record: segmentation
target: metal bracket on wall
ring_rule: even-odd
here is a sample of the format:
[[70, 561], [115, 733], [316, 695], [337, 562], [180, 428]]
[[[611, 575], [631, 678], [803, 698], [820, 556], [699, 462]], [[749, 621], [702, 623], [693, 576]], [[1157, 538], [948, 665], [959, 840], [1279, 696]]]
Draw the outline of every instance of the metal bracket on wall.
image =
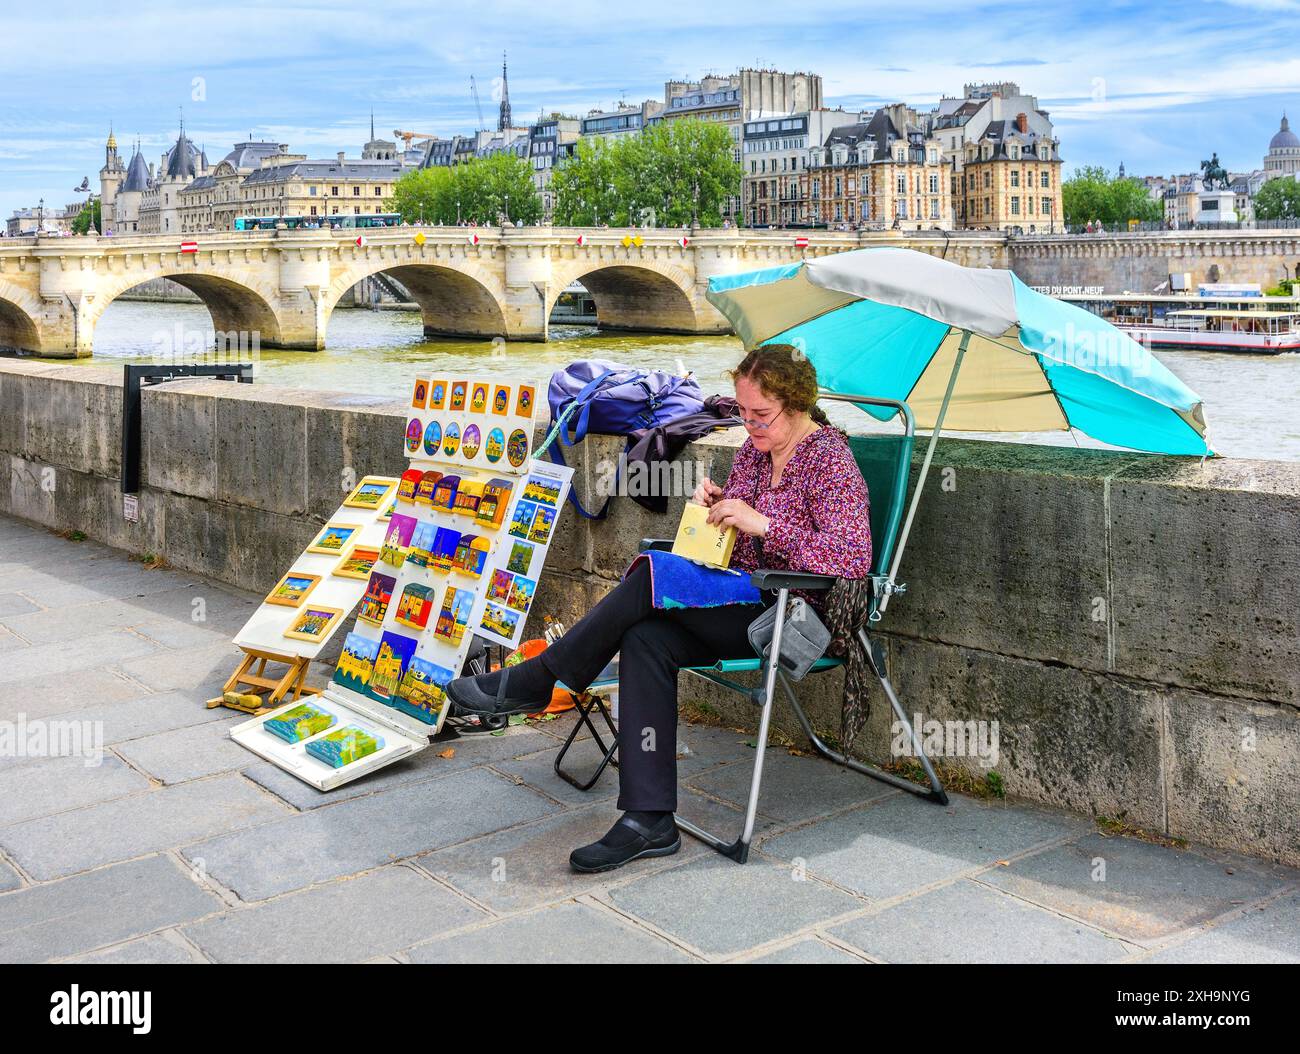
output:
[[234, 380], [240, 383], [253, 383], [253, 363], [236, 363], [219, 365], [176, 365], [170, 366], [140, 365], [125, 365], [123, 379], [121, 490], [123, 494], [134, 494], [139, 492], [141, 452], [141, 389], [143, 385], [194, 377], [211, 377], [223, 380]]

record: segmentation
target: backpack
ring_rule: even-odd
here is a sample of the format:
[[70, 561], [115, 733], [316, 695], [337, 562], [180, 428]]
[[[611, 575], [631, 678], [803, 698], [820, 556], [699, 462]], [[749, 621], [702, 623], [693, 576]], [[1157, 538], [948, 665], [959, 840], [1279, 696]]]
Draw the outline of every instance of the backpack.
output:
[[[631, 367], [604, 360], [581, 360], [553, 373], [547, 390], [552, 424], [537, 454], [549, 449], [551, 458], [556, 464], [565, 464], [561, 448], [581, 442], [588, 433], [629, 437], [638, 430], [655, 427], [674, 418], [702, 410], [704, 402], [699, 384], [690, 374], [678, 376], [661, 371]], [[604, 519], [608, 512], [609, 498], [598, 513], [587, 512], [570, 486], [569, 498], [582, 516], [591, 519]], [[571, 421], [574, 434], [568, 435]]]

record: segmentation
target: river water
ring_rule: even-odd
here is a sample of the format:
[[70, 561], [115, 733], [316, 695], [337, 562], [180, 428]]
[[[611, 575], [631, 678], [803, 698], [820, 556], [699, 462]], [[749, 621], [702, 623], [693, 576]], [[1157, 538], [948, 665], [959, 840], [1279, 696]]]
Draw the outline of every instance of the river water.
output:
[[[706, 394], [733, 391], [725, 374], [743, 355], [739, 340], [730, 336], [615, 335], [580, 326], [551, 326], [552, 339], [546, 343], [426, 340], [418, 312], [339, 309], [330, 317], [327, 349], [316, 353], [261, 349], [256, 357], [258, 384], [404, 398], [417, 372], [473, 372], [486, 366], [504, 381], [545, 381], [553, 371], [577, 359], [596, 358], [672, 371], [693, 370]], [[1266, 356], [1162, 351], [1158, 357], [1204, 400], [1211, 444], [1225, 456], [1300, 461], [1300, 355]], [[117, 301], [108, 308], [95, 331], [95, 357], [78, 362], [101, 365], [129, 363], [202, 361], [186, 351], [209, 348], [214, 337], [210, 317], [202, 305]], [[1005, 440], [1101, 446], [1076, 432], [991, 437]], [[864, 430], [865, 415], [848, 406], [831, 406], [831, 418], [851, 429]]]

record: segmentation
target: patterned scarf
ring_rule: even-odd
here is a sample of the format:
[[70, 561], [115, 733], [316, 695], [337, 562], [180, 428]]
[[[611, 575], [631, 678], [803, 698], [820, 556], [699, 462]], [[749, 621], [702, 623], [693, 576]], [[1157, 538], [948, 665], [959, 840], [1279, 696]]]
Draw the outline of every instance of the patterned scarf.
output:
[[873, 596], [871, 579], [841, 579], [828, 591], [823, 619], [832, 637], [826, 653], [845, 662], [845, 687], [841, 718], [841, 750], [847, 754], [850, 745], [862, 729], [869, 715], [869, 692], [872, 676], [869, 663], [856, 633], [859, 628], [867, 625]]

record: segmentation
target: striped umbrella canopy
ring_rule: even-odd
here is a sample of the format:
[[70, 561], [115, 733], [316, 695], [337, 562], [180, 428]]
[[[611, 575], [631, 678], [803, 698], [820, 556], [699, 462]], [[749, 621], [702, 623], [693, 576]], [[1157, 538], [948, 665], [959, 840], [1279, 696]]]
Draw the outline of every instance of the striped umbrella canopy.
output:
[[[1160, 453], [1211, 456], [1201, 399], [1143, 346], [1092, 313], [1033, 291], [1008, 270], [967, 268], [915, 250], [888, 247], [861, 249], [748, 272], [711, 278], [706, 297], [729, 321], [748, 349], [764, 343], [790, 343], [802, 349], [817, 369], [819, 383], [828, 390], [907, 401], [920, 428], [986, 432], [1033, 432], [1076, 429], [1107, 444]], [[893, 412], [863, 405], [862, 409], [883, 419]]]

